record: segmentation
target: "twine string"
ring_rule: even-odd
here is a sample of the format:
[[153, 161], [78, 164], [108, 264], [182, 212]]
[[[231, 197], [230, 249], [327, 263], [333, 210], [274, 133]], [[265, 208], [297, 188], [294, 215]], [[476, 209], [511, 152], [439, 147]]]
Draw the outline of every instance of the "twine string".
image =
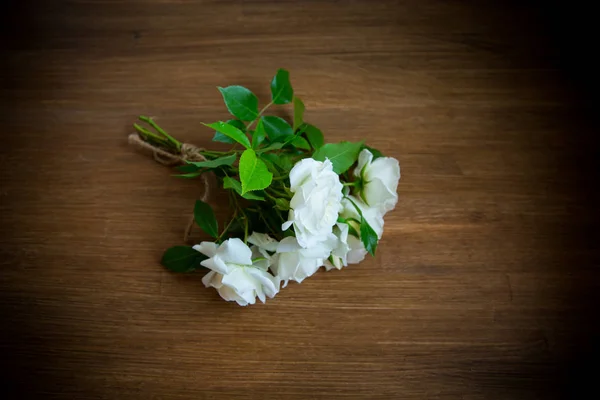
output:
[[[191, 144], [183, 143], [179, 154], [175, 154], [145, 141], [136, 133], [131, 133], [128, 138], [130, 144], [142, 150], [152, 153], [155, 161], [164, 166], [172, 166], [185, 163], [187, 161], [195, 162], [206, 161], [206, 159], [201, 153], [202, 149]], [[210, 196], [210, 182], [208, 172], [201, 175], [203, 183], [203, 192], [200, 197], [200, 201], [207, 202]], [[194, 226], [194, 216], [192, 215], [188, 222], [187, 226], [184, 233], [184, 242], [187, 242]]]

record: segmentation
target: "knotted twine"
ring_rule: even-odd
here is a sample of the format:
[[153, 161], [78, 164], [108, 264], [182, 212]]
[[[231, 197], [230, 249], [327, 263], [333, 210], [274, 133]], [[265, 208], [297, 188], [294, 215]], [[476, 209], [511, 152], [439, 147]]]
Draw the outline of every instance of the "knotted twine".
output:
[[[155, 146], [145, 141], [136, 133], [131, 133], [128, 138], [129, 144], [141, 149], [152, 153], [155, 161], [165, 166], [173, 166], [179, 164], [183, 164], [188, 161], [195, 162], [206, 161], [206, 158], [199, 152], [203, 149], [188, 143], [182, 143], [179, 154], [175, 154], [157, 146]], [[208, 172], [201, 175], [204, 190], [200, 198], [200, 201], [207, 202], [210, 195], [210, 182]], [[184, 243], [188, 240], [194, 225], [194, 215], [192, 214], [184, 233]]]

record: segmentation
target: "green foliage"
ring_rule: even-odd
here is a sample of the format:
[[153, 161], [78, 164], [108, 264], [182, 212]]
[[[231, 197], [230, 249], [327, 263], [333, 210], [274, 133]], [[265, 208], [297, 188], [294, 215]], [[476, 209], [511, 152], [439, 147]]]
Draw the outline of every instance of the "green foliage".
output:
[[[213, 137], [212, 141], [225, 143], [230, 144], [234, 144], [235, 142], [236, 141], [220, 132], [216, 131]], [[239, 129], [240, 131], [245, 132], [246, 128], [246, 127], [242, 121], [233, 119], [231, 120], [226, 121], [226, 123], [235, 127]]]
[[263, 153], [275, 150], [281, 149], [284, 145], [286, 143], [282, 142], [277, 142], [269, 145], [258, 150], [257, 152], [259, 153]]
[[293, 89], [290, 82], [289, 76], [289, 72], [283, 69], [279, 69], [276, 74], [271, 83], [272, 102], [275, 104], [286, 104], [292, 101], [293, 97]]
[[310, 150], [311, 148], [310, 144], [307, 141], [307, 140], [300, 136], [297, 136], [291, 140], [290, 144], [295, 147], [301, 149], [306, 150]]
[[265, 116], [261, 118], [264, 125], [265, 130], [271, 142], [283, 142], [289, 138], [289, 136], [293, 135], [294, 133], [292, 126], [290, 126], [288, 122], [281, 118], [276, 116]]
[[183, 173], [190, 173], [198, 171], [200, 168], [197, 167], [191, 164], [183, 164], [185, 165], [180, 165], [175, 167], [176, 170]]
[[266, 137], [266, 134], [263, 121], [261, 118], [258, 122], [255, 130], [252, 137], [252, 149], [256, 149], [262, 144]]
[[356, 162], [359, 153], [363, 144], [362, 142], [342, 142], [335, 144], [327, 144], [321, 147], [312, 155], [315, 160], [322, 161], [328, 159], [332, 162], [334, 171], [340, 175], [350, 168], [350, 166]]
[[376, 233], [368, 223], [365, 218], [362, 218], [360, 225], [360, 237], [363, 244], [368, 252], [373, 256], [375, 256], [375, 254], [378, 242], [378, 237]]
[[250, 191], [266, 189], [271, 184], [273, 175], [268, 169], [264, 162], [257, 157], [255, 151], [251, 149], [247, 149], [242, 154], [239, 165], [240, 177], [242, 188], [242, 195]]
[[215, 159], [214, 160], [198, 162], [187, 162], [196, 167], [212, 169], [210, 168], [216, 168], [224, 165], [231, 166], [235, 162], [237, 158], [237, 154], [233, 154], [226, 156]]
[[259, 191], [255, 192], [249, 192], [242, 194], [242, 188], [241, 183], [237, 180], [233, 178], [229, 177], [225, 177], [223, 180], [223, 189], [232, 189], [240, 196], [246, 199], [250, 200], [265, 201], [264, 197], [259, 194]]
[[314, 150], [321, 148], [324, 144], [324, 137], [322, 132], [318, 128], [313, 125], [309, 124], [304, 124], [301, 128], [301, 130], [307, 138]]
[[175, 246], [166, 250], [163, 255], [161, 261], [162, 265], [173, 272], [184, 273], [192, 272], [199, 268], [203, 268], [200, 263], [208, 257], [188, 246]]
[[[347, 197], [345, 199], [349, 200], [361, 218], [360, 223], [360, 238], [367, 251], [374, 257], [375, 253], [379, 239], [376, 233], [365, 218], [361, 210], [354, 201]], [[348, 224], [350, 228], [352, 224]]]
[[194, 211], [194, 217], [195, 221], [206, 233], [215, 238], [218, 237], [218, 225], [214, 211], [210, 205], [198, 199], [195, 204]]
[[222, 95], [227, 108], [232, 115], [243, 121], [251, 121], [257, 118], [259, 113], [258, 108], [258, 98], [248, 89], [242, 86], [233, 85], [235, 86], [229, 86], [225, 88], [219, 87], [218, 88]]
[[206, 170], [202, 169], [197, 169], [196, 171], [182, 174], [178, 174], [174, 175], [175, 177], [182, 178], [189, 178], [187, 179], [195, 178], [203, 174]]
[[290, 208], [290, 201], [284, 198], [276, 198], [275, 201], [275, 208], [282, 211], [288, 211]]
[[[279, 69], [270, 84], [271, 99], [259, 108], [259, 100], [249, 89], [236, 85], [218, 88], [229, 112], [235, 118], [203, 125], [215, 130], [213, 141], [233, 145], [228, 151], [199, 150], [207, 161], [193, 161], [177, 167], [180, 178], [195, 178], [210, 171], [228, 192], [233, 214], [221, 233], [214, 211], [210, 205], [200, 200], [196, 201], [194, 209], [194, 221], [219, 243], [234, 235], [246, 239], [249, 233], [256, 231], [268, 233], [279, 240], [288, 236], [294, 236], [294, 228], [281, 232], [281, 225], [287, 218], [293, 193], [290, 188], [289, 174], [294, 165], [303, 158], [311, 157], [319, 161], [330, 160], [336, 173], [340, 174], [347, 191], [359, 181], [347, 182], [348, 171], [357, 160], [359, 152], [363, 149], [369, 149], [375, 158], [382, 157], [381, 152], [359, 142], [345, 142], [326, 144], [322, 130], [305, 121], [306, 111], [303, 101], [294, 95], [288, 70]], [[134, 127], [141, 138], [147, 142], [175, 154], [180, 154], [183, 146], [150, 118], [142, 116]], [[188, 246], [175, 246], [165, 252], [161, 262], [166, 268], [176, 272], [188, 272], [196, 270], [205, 256]], [[378, 243], [378, 236], [362, 214], [357, 205], [353, 203], [360, 217], [345, 219], [340, 217], [337, 221], [348, 225], [350, 234], [359, 237], [368, 252], [374, 256]], [[264, 114], [275, 105], [286, 105], [291, 108], [292, 124], [279, 116]]]
[[291, 160], [291, 156], [289, 154], [279, 155], [272, 153], [263, 153], [260, 155], [262, 160], [267, 161], [274, 165], [278, 167], [282, 172], [285, 171], [289, 172], [293, 166], [293, 164]]
[[305, 110], [305, 108], [304, 104], [300, 98], [294, 96], [293, 101], [293, 116], [294, 114], [293, 123], [293, 128], [294, 132], [304, 123], [303, 119]]
[[214, 129], [218, 132], [223, 134], [233, 140], [243, 145], [244, 147], [249, 148], [251, 147], [250, 141], [244, 132], [234, 126], [229, 124], [222, 121], [212, 123], [203, 125]]

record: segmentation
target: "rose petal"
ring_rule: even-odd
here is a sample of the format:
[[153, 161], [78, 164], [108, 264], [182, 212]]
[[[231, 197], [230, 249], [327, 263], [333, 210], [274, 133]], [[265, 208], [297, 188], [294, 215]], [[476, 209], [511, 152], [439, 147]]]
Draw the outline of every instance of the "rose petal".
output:
[[252, 253], [250, 249], [243, 241], [238, 238], [232, 238], [222, 243], [217, 252], [218, 256], [222, 258], [224, 262], [229, 263], [240, 265], [251, 265], [252, 263], [251, 259]]
[[261, 290], [270, 298], [274, 297], [279, 291], [278, 287], [278, 283], [274, 276], [273, 276], [267, 272], [255, 269], [248, 269], [248, 274], [252, 276], [255, 280], [259, 282]]
[[228, 267], [218, 255], [215, 255], [214, 257], [201, 261], [201, 265], [213, 271], [217, 272], [221, 274], [225, 274], [229, 273], [229, 269]]
[[321, 163], [311, 158], [306, 158], [296, 163], [290, 172], [290, 183], [291, 191], [295, 192], [297, 187], [303, 183], [303, 181], [311, 177], [311, 172], [315, 167]]
[[204, 241], [197, 245], [194, 245], [193, 248], [194, 249], [200, 252], [208, 257], [212, 257], [216, 254], [218, 247], [217, 243], [212, 242]]
[[364, 247], [362, 241], [351, 234], [348, 238], [348, 243], [351, 249], [347, 255], [347, 260], [348, 264], [354, 264], [359, 263], [364, 260], [367, 253], [367, 251]]
[[298, 244], [297, 239], [293, 237], [286, 237], [280, 241], [277, 247], [277, 253], [295, 252], [301, 249], [301, 248]]
[[255, 283], [251, 277], [245, 272], [246, 268], [252, 268], [250, 267], [239, 267], [234, 269], [228, 274], [223, 276], [222, 281], [223, 284], [230, 287], [234, 289], [238, 294], [243, 295], [244, 292], [252, 291], [256, 287]]
[[369, 206], [379, 208], [382, 212], [386, 212], [392, 210], [397, 202], [398, 196], [396, 192], [390, 191], [388, 187], [386, 187], [382, 181], [378, 179], [374, 179], [366, 184], [363, 192], [365, 199]]
[[247, 239], [248, 242], [268, 251], [275, 252], [277, 248], [278, 242], [267, 234], [255, 232], [253, 232]]
[[217, 288], [221, 286], [221, 277], [223, 276], [213, 271], [209, 271], [202, 279], [202, 283], [203, 283], [205, 287], [213, 287]]

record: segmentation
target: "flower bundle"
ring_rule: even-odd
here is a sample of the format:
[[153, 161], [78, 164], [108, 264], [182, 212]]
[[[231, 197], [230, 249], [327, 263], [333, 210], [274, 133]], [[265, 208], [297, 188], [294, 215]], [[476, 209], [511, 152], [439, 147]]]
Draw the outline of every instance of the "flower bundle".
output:
[[[350, 264], [362, 262], [367, 253], [374, 255], [383, 231], [384, 215], [395, 207], [398, 197], [396, 192], [400, 174], [399, 162], [360, 142], [345, 142], [326, 144], [322, 132], [304, 120], [305, 105], [294, 93], [287, 70], [279, 69], [271, 83], [271, 101], [259, 110], [257, 97], [247, 88], [240, 86], [218, 87], [226, 106], [235, 119], [204, 124], [215, 131], [213, 141], [231, 144], [232, 148], [225, 152], [196, 149], [202, 161], [185, 160], [178, 168], [180, 177], [194, 178], [208, 172], [214, 173], [219, 186], [228, 192], [232, 215], [221, 229], [211, 206], [202, 200], [197, 200], [194, 209], [194, 221], [215, 241], [204, 241], [194, 246], [175, 246], [165, 251], [161, 264], [175, 272], [189, 272], [201, 269], [209, 270], [202, 280], [205, 286], [215, 288], [223, 299], [243, 306], [274, 297], [290, 281], [301, 282], [323, 266], [327, 270], [340, 269]], [[139, 117], [150, 126], [134, 125], [140, 138], [156, 148], [172, 153], [180, 152], [183, 145], [148, 117]], [[293, 104], [292, 124], [280, 117], [266, 114], [271, 106]]]

